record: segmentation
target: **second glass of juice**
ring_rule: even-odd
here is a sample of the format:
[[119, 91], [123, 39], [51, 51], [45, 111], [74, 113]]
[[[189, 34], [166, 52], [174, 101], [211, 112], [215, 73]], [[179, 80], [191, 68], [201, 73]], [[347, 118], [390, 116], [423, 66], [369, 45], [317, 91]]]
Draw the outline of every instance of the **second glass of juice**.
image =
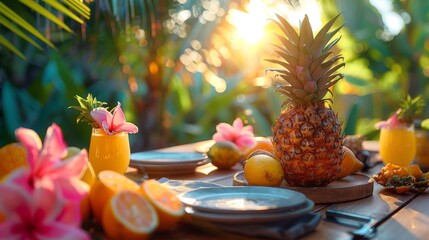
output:
[[416, 138], [414, 129], [414, 125], [402, 125], [398, 126], [388, 126], [381, 128], [380, 133], [380, 154], [382, 159], [385, 164], [390, 163], [401, 166], [408, 166], [413, 160], [415, 156], [416, 152]]

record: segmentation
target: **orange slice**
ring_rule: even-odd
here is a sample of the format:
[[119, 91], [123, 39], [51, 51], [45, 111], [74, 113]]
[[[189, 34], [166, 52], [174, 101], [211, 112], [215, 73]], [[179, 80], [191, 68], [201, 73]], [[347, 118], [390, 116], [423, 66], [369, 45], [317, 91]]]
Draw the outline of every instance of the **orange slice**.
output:
[[14, 170], [22, 166], [26, 166], [28, 165], [27, 160], [27, 154], [25, 148], [19, 143], [10, 143], [0, 148], [0, 180]]
[[132, 191], [124, 190], [114, 195], [105, 206], [102, 217], [102, 225], [105, 233], [109, 239], [147, 239], [150, 237], [151, 233], [155, 231], [158, 225], [158, 219], [156, 211], [153, 207], [141, 194]]
[[90, 190], [89, 197], [90, 205], [94, 215], [97, 220], [101, 221], [103, 209], [107, 202], [117, 193], [122, 190], [130, 190], [135, 192], [139, 191], [139, 185], [133, 181], [123, 175], [113, 171], [109, 170], [105, 170], [100, 172], [98, 176], [98, 180], [93, 184]]
[[175, 193], [171, 189], [152, 179], [150, 179], [143, 182], [141, 186], [141, 191], [143, 194], [150, 202], [155, 208], [158, 214], [159, 219], [160, 223], [157, 229], [160, 230], [168, 230], [174, 228], [180, 220], [184, 214], [184, 207], [181, 201], [177, 197]]

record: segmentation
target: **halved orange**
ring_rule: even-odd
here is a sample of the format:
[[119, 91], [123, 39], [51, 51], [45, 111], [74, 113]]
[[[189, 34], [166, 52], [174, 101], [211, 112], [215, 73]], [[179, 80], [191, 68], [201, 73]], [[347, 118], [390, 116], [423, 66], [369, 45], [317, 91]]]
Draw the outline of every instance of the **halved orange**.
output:
[[0, 148], [0, 180], [14, 170], [22, 166], [28, 166], [27, 158], [27, 154], [25, 149], [23, 145], [19, 143], [10, 143]]
[[150, 237], [151, 233], [155, 231], [159, 223], [156, 211], [153, 207], [141, 194], [128, 190], [124, 190], [115, 194], [108, 202], [104, 209], [102, 217], [102, 225], [105, 233], [109, 239], [147, 239]]
[[141, 191], [144, 195], [156, 209], [160, 222], [157, 230], [168, 230], [174, 228], [183, 216], [184, 214], [184, 207], [182, 203], [178, 198], [173, 190], [152, 179], [150, 179], [143, 182], [141, 186]]
[[89, 195], [90, 205], [94, 215], [97, 220], [101, 222], [103, 210], [107, 202], [117, 193], [122, 190], [129, 190], [137, 192], [139, 191], [139, 185], [135, 182], [123, 175], [113, 171], [109, 170], [105, 170], [100, 172], [98, 176], [98, 180], [92, 185]]

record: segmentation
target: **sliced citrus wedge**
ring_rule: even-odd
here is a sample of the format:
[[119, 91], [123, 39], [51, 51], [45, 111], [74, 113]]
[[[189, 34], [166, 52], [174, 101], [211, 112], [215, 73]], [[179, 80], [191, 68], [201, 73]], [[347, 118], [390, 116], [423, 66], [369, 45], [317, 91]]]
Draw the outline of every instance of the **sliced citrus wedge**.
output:
[[105, 206], [102, 217], [102, 225], [105, 233], [109, 239], [147, 239], [150, 237], [151, 233], [155, 231], [158, 225], [158, 219], [156, 211], [153, 207], [141, 194], [127, 190], [123, 190], [114, 195]]
[[91, 208], [95, 217], [99, 221], [101, 221], [102, 213], [105, 206], [108, 201], [117, 193], [122, 190], [129, 190], [137, 192], [139, 191], [139, 185], [133, 181], [123, 175], [113, 171], [109, 170], [99, 172], [98, 179], [92, 186], [89, 195], [89, 197]]
[[0, 180], [14, 170], [22, 166], [26, 166], [28, 165], [27, 160], [27, 154], [25, 148], [19, 143], [10, 143], [0, 148]]
[[158, 214], [159, 219], [160, 223], [157, 230], [168, 230], [174, 228], [177, 224], [184, 214], [184, 207], [182, 203], [175, 194], [172, 190], [153, 179], [150, 179], [143, 182], [141, 186], [141, 191], [143, 194], [150, 202], [155, 208]]

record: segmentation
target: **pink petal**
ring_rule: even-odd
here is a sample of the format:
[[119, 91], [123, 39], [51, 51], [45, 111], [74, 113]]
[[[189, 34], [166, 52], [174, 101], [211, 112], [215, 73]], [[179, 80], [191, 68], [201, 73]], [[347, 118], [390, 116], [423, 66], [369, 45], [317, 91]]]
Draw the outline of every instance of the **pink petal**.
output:
[[[121, 103], [120, 105], [119, 101], [113, 112], [112, 122], [111, 126], [112, 126], [111, 130], [114, 130], [119, 126], [126, 122], [124, 113], [123, 112], [121, 108]], [[118, 132], [117, 130], [116, 132]]]
[[218, 132], [213, 135], [213, 140], [217, 142], [222, 141], [229, 141], [229, 139], [226, 139], [223, 134], [222, 134]]
[[118, 105], [115, 108], [115, 109], [113, 113], [112, 125], [110, 129], [113, 133], [125, 132], [133, 134], [138, 132], [138, 130], [137, 126], [131, 123], [126, 122], [124, 113], [123, 112], [121, 108], [121, 105], [118, 101]]
[[241, 130], [240, 132], [243, 134], [248, 134], [252, 136], [254, 136], [253, 130], [253, 126], [249, 125], [248, 126], [244, 126]]
[[232, 127], [233, 125], [233, 128], [237, 129], [241, 129], [243, 127], [243, 123], [241, 119], [240, 118], [236, 118], [234, 121]]
[[240, 148], [243, 148], [252, 146], [256, 144], [256, 142], [253, 137], [249, 137], [248, 135], [243, 135], [241, 136], [235, 140], [235, 144]]
[[5, 215], [6, 219], [12, 218], [13, 216], [17, 216], [21, 221], [29, 218], [32, 211], [33, 206], [33, 202], [32, 197], [29, 192], [26, 191], [26, 189], [21, 187], [22, 186], [6, 183], [2, 183], [0, 186], [1, 197], [0, 198], [0, 212]]
[[47, 175], [52, 178], [64, 178], [79, 177], [84, 169], [87, 163], [88, 159], [86, 150], [82, 149], [79, 153], [74, 155], [71, 157], [61, 161], [59, 161], [54, 164], [47, 166], [44, 168], [40, 169], [40, 175]]
[[4, 183], [17, 185], [22, 187], [27, 191], [32, 191], [33, 187], [34, 186], [30, 186], [30, 181], [31, 173], [29, 168], [27, 167], [21, 167], [8, 174], [7, 177], [3, 180], [2, 184]]
[[104, 121], [102, 123], [102, 127], [105, 133], [110, 134], [108, 135], [113, 135], [113, 132], [111, 132], [111, 128], [108, 122]]
[[83, 230], [77, 227], [65, 224], [54, 222], [50, 222], [39, 226], [36, 237], [37, 236], [38, 239], [51, 240], [61, 239], [62, 240], [73, 240], [77, 239], [82, 240], [89, 240], [90, 238], [88, 234]]
[[98, 124], [101, 128], [103, 126], [103, 122], [105, 122], [109, 125], [112, 119], [112, 114], [104, 108], [100, 107], [98, 107], [90, 112], [90, 113], [92, 117]]
[[17, 231], [15, 230], [21, 228], [23, 224], [21, 220], [15, 216], [11, 218], [8, 217], [8, 221], [0, 222], [0, 239], [16, 240], [20, 240], [25, 239], [25, 234], [27, 234], [21, 231]]
[[132, 134], [139, 132], [138, 131], [138, 127], [135, 125], [131, 123], [126, 122], [114, 129], [115, 134], [116, 133], [122, 132], [126, 132]]
[[49, 167], [60, 161], [62, 157], [66, 154], [67, 146], [63, 138], [62, 132], [59, 126], [53, 123], [48, 129], [45, 138], [42, 150], [41, 150], [39, 158], [34, 167], [34, 171], [40, 174], [39, 171]]
[[238, 134], [238, 132], [230, 125], [226, 123], [221, 123], [216, 126], [216, 128], [217, 132], [223, 135], [223, 138], [226, 140], [232, 141]]
[[22, 143], [25, 148], [27, 152], [27, 160], [29, 164], [30, 167], [34, 167], [35, 163], [36, 162], [39, 155], [39, 152], [42, 147], [42, 143], [39, 136], [38, 136], [36, 132], [30, 129], [23, 128], [19, 128], [15, 131], [15, 135], [18, 140]]
[[66, 203], [63, 199], [61, 195], [60, 189], [57, 189], [54, 182], [49, 179], [44, 179], [37, 182], [33, 195], [33, 200], [36, 206], [36, 211], [42, 212], [44, 214], [41, 221], [56, 221]]
[[69, 201], [74, 202], [78, 202], [79, 204], [81, 200], [87, 195], [89, 190], [85, 185], [85, 183], [78, 179], [74, 179], [60, 178], [61, 179], [56, 179], [54, 183], [56, 188], [58, 188], [61, 192], [62, 197], [63, 197]]
[[82, 219], [81, 217], [80, 208], [80, 202], [76, 203], [70, 202], [62, 208], [62, 212], [61, 213], [56, 220], [65, 224], [72, 225], [70, 226], [80, 227]]

